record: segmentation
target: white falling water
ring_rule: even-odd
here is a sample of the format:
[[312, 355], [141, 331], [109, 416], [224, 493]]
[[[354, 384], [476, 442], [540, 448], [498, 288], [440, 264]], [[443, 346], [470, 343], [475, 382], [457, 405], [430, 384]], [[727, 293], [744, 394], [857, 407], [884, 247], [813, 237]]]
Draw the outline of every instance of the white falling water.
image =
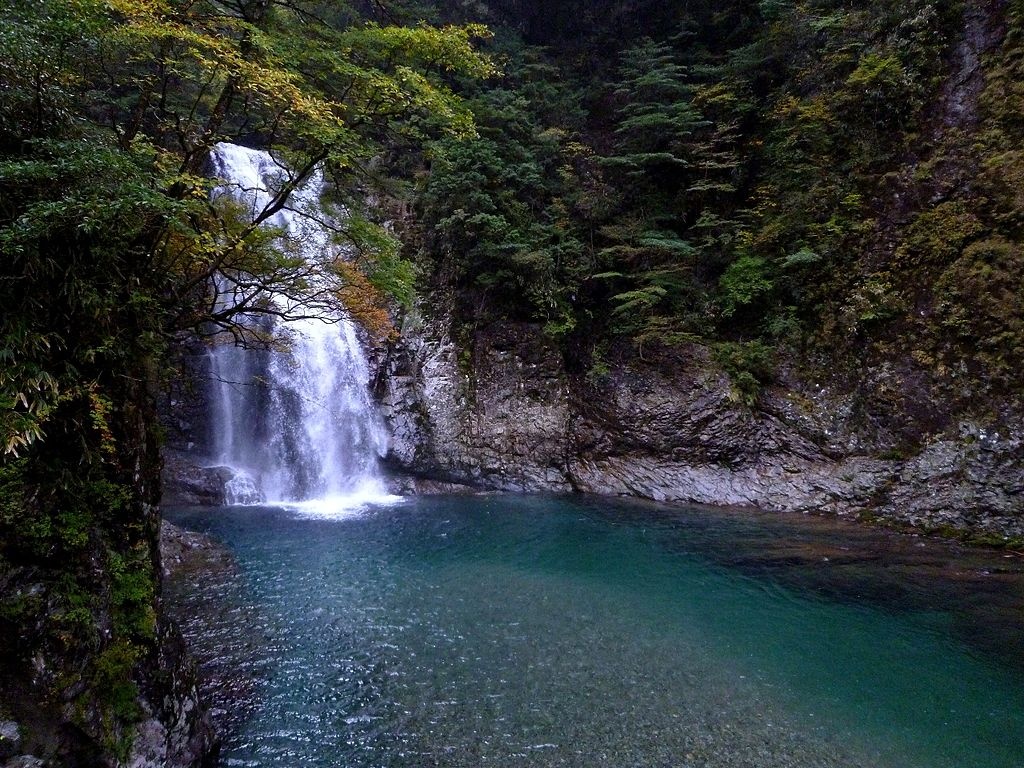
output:
[[[313, 509], [332, 511], [392, 500], [385, 492], [378, 464], [387, 447], [387, 434], [368, 392], [369, 368], [353, 322], [343, 317], [284, 320], [253, 315], [241, 319], [252, 328], [289, 338], [288, 347], [258, 350], [236, 347], [230, 338], [218, 339], [209, 354], [212, 448], [214, 464], [231, 468], [235, 476], [226, 486], [227, 503], [304, 503]], [[221, 142], [211, 155], [217, 177], [225, 182], [215, 194], [230, 195], [257, 216], [273, 200], [270, 191], [280, 180], [283, 171], [268, 153]], [[290, 203], [266, 222], [299, 244], [300, 253], [311, 262], [332, 256], [333, 245], [318, 203], [325, 184], [318, 172], [292, 194]], [[230, 305], [240, 298], [225, 280], [221, 285], [221, 303]], [[296, 309], [281, 298], [271, 298], [281, 309]]]

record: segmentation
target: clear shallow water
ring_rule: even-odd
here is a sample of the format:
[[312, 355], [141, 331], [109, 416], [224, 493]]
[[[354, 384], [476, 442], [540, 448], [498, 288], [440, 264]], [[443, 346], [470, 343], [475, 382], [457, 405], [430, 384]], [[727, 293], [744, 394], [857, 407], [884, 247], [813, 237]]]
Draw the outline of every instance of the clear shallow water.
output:
[[[1024, 600], [1021, 560], [816, 520], [581, 499], [502, 497], [422, 499], [327, 519], [275, 508], [171, 510], [171, 521], [215, 536], [229, 547], [239, 561], [244, 610], [200, 612], [185, 630], [215, 667], [244, 666], [256, 679], [222, 755], [223, 766], [830, 766], [1018, 768], [1024, 764], [1024, 659], [1020, 658]], [[201, 578], [187, 599], [194, 606], [224, 597], [223, 581]]]

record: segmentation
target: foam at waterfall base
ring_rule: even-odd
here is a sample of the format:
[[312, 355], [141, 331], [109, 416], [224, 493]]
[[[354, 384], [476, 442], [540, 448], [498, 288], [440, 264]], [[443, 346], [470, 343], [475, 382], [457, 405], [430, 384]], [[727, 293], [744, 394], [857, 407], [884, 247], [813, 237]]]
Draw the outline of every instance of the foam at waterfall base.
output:
[[256, 480], [245, 471], [229, 468], [233, 475], [224, 485], [225, 502], [230, 506], [242, 506], [260, 504], [264, 499]]
[[394, 505], [406, 501], [405, 497], [389, 494], [383, 484], [374, 480], [368, 480], [347, 493], [327, 496], [322, 498], [299, 501], [268, 501], [263, 505], [278, 507], [288, 510], [303, 518], [329, 520], [333, 519], [337, 520], [360, 516], [374, 507]]

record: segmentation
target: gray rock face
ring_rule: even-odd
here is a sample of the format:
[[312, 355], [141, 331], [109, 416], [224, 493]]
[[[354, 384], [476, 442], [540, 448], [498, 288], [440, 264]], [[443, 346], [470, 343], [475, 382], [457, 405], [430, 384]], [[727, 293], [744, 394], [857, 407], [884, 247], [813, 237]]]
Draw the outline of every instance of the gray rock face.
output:
[[917, 456], [902, 463], [888, 483], [879, 489], [878, 512], [917, 525], [974, 531], [996, 536], [1024, 537], [1024, 443], [1018, 420], [1012, 429], [1004, 428], [1004, 434], [971, 422], [960, 423], [958, 437], [933, 441]]
[[17, 754], [22, 742], [20, 727], [17, 722], [11, 721], [2, 721], [0, 724], [0, 760], [5, 760]]
[[223, 505], [226, 501], [225, 488], [235, 473], [227, 467], [202, 467], [187, 455], [168, 450], [164, 454], [164, 464], [162, 472], [162, 505], [167, 506], [190, 506], [194, 505], [207, 506]]
[[212, 732], [208, 714], [202, 705], [195, 677], [195, 669], [178, 631], [167, 627], [162, 648], [161, 670], [174, 677], [184, 695], [166, 698], [157, 705], [156, 710], [146, 706], [148, 716], [137, 726], [131, 752], [125, 764], [129, 768], [182, 768], [201, 765], [210, 751]]
[[[734, 403], [727, 376], [696, 346], [668, 363], [624, 365], [595, 382], [569, 375], [558, 351], [533, 326], [511, 325], [476, 333], [470, 350], [458, 346], [448, 334], [446, 317], [423, 319], [407, 328], [399, 345], [381, 362], [378, 395], [392, 434], [390, 465], [418, 477], [500, 490], [565, 492], [570, 490], [657, 500], [876, 517], [919, 527], [997, 536], [1024, 537], [1024, 419], [1003, 413], [996, 429], [968, 419], [922, 439], [920, 450], [912, 457], [894, 458], [890, 449], [907, 415], [893, 413], [890, 425], [876, 418], [865, 428], [853, 394], [823, 391], [792, 378], [764, 393], [756, 410]], [[872, 371], [868, 375], [885, 379], [888, 371]]]
[[406, 332], [405, 341], [384, 360], [379, 395], [383, 414], [391, 429], [390, 465], [424, 478], [503, 490], [572, 490], [566, 466], [570, 409], [568, 380], [557, 351], [534, 335], [528, 344], [521, 343], [529, 332], [516, 325], [484, 336], [478, 341], [476, 354], [466, 356], [437, 325]]

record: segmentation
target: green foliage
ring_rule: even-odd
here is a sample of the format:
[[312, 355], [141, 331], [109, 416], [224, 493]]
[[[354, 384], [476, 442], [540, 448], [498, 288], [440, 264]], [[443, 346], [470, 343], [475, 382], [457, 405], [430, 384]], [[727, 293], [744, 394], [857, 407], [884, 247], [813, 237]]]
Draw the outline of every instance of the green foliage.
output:
[[[432, 279], [456, 284], [470, 323], [503, 315], [542, 322], [552, 334], [596, 343], [614, 334], [644, 344], [767, 338], [790, 345], [822, 343], [851, 347], [919, 325], [910, 308], [931, 302], [933, 282], [971, 242], [989, 234], [997, 218], [1011, 239], [1024, 231], [1024, 163], [1019, 161], [1019, 57], [1009, 52], [987, 62], [988, 83], [979, 105], [995, 117], [980, 135], [992, 149], [972, 187], [945, 151], [968, 153], [970, 139], [945, 125], [960, 119], [948, 111], [970, 101], [962, 78], [950, 83], [954, 44], [963, 36], [963, 4], [956, 1], [814, 2], [652, 4], [628, 22], [634, 3], [572, 4], [573, 11], [543, 13], [547, 27], [524, 26], [531, 39], [552, 43], [545, 51], [526, 46], [508, 28], [498, 30], [508, 78], [472, 88], [481, 137], [474, 143], [441, 146], [420, 196], [426, 227], [422, 247]], [[1013, 6], [1005, 48], [1020, 52], [1019, 25]], [[479, 11], [494, 20], [510, 12], [484, 2]], [[585, 20], [602, 16], [594, 31]]]
[[730, 379], [732, 401], [752, 408], [756, 404], [763, 386], [772, 380], [775, 366], [773, 349], [760, 342], [753, 341], [744, 343], [730, 342], [720, 342], [712, 348], [713, 358], [723, 369]]
[[104, 702], [109, 706], [112, 715], [122, 721], [131, 722], [141, 715], [137, 702], [138, 688], [131, 680], [131, 672], [139, 654], [137, 650], [126, 643], [116, 643], [107, 648], [96, 660], [93, 684], [97, 690], [102, 692]]
[[637, 184], [647, 185], [661, 181], [660, 175], [690, 168], [694, 163], [692, 155], [694, 133], [708, 125], [692, 102], [692, 86], [686, 82], [687, 72], [675, 59], [675, 53], [669, 45], [648, 39], [625, 51], [621, 66], [621, 75], [613, 90], [613, 95], [624, 103], [619, 109], [615, 133], [617, 137], [616, 153], [603, 161], [606, 165], [620, 170]]
[[[737, 236], [736, 260], [722, 277], [723, 317], [732, 317], [733, 306], [757, 302], [756, 311], [746, 313], [747, 327], [778, 328], [778, 317], [786, 316], [790, 337], [795, 319], [809, 331], [821, 324], [828, 326], [838, 306], [876, 304], [873, 287], [853, 287], [861, 296], [850, 295], [852, 266], [870, 246], [877, 225], [865, 203], [880, 194], [879, 185], [917, 135], [924, 108], [934, 96], [945, 53], [958, 29], [958, 10], [953, 3], [886, 3], [869, 8], [862, 4], [822, 3], [815, 10], [805, 4], [773, 3], [770, 10], [773, 26], [754, 48], [784, 67], [774, 75], [786, 83], [768, 96], [769, 119], [759, 140], [760, 156], [766, 161], [750, 199], [743, 229]], [[749, 76], [753, 65], [742, 50], [734, 62]], [[866, 320], [874, 311], [857, 309], [854, 313]], [[734, 291], [739, 302], [729, 300]]]
[[850, 117], [861, 121], [868, 120], [875, 128], [900, 128], [901, 124], [913, 117], [916, 108], [921, 107], [913, 97], [911, 76], [904, 68], [897, 55], [871, 52], [861, 57], [856, 68], [849, 76], [844, 85], [849, 97]]
[[26, 504], [29, 490], [24, 477], [25, 469], [25, 459], [20, 459], [0, 464], [0, 519], [6, 525], [17, 518], [21, 513]]
[[25, 593], [13, 594], [0, 595], [0, 629], [5, 635], [12, 634], [19, 628], [35, 620], [44, 609], [43, 601], [38, 595]]
[[1020, 279], [1024, 271], [1024, 253], [1019, 245], [999, 236], [971, 244], [941, 275], [935, 284], [938, 320], [942, 332], [971, 354], [983, 358], [993, 374], [1017, 377], [1024, 349], [1024, 282]]
[[674, 344], [708, 332], [712, 328], [709, 278], [735, 234], [736, 222], [729, 218], [739, 162], [734, 149], [735, 120], [746, 107], [731, 82], [701, 82], [710, 76], [722, 75], [718, 68], [688, 67], [681, 62], [680, 41], [658, 42], [646, 38], [624, 52], [616, 82], [610, 87], [610, 97], [619, 102], [614, 125], [614, 151], [601, 159], [609, 186], [617, 191], [602, 215], [598, 261], [605, 270], [594, 277], [605, 282], [611, 310], [607, 327], [611, 332], [629, 335], [642, 343]]
[[84, 721], [84, 714], [98, 705], [102, 732], [101, 739], [106, 749], [120, 760], [127, 759], [134, 737], [131, 727], [144, 715], [139, 703], [139, 689], [133, 678], [134, 670], [141, 657], [139, 649], [126, 642], [120, 641], [111, 644], [96, 656], [92, 666], [87, 689], [78, 699], [79, 711]]
[[155, 588], [151, 572], [150, 554], [144, 546], [139, 546], [125, 556], [114, 552], [108, 553], [108, 567], [112, 578], [111, 599], [115, 628], [120, 636], [145, 641], [152, 641], [156, 634]]
[[984, 225], [963, 201], [944, 202], [919, 214], [907, 230], [896, 254], [901, 267], [941, 266], [947, 264], [957, 256], [969, 240], [984, 231]]
[[28, 467], [25, 458], [0, 463], [0, 530], [6, 534], [0, 549], [0, 555], [6, 559], [19, 552], [40, 556], [44, 556], [50, 552], [54, 526], [49, 516], [32, 515], [31, 495], [32, 487], [28, 478]]
[[[470, 141], [446, 141], [434, 146], [431, 174], [421, 194], [422, 222], [427, 231], [426, 250], [445, 259], [444, 272], [478, 302], [478, 306], [541, 321], [555, 334], [572, 330], [571, 298], [586, 271], [588, 256], [570, 214], [581, 189], [580, 167], [586, 165], [586, 148], [573, 142], [569, 134], [543, 126], [533, 110], [544, 111], [545, 103], [531, 104], [515, 91], [494, 89], [473, 102], [480, 136]], [[548, 89], [546, 96], [557, 99], [557, 91]]]
[[[766, 260], [760, 257], [745, 255], [739, 258], [726, 269], [719, 281], [721, 311], [723, 316], [732, 317], [738, 309], [751, 306], [766, 298], [770, 294], [774, 287]], [[793, 264], [791, 257], [786, 260], [789, 265]]]
[[849, 327], [855, 331], [862, 331], [866, 326], [890, 320], [898, 316], [907, 306], [909, 299], [903, 288], [896, 285], [888, 273], [873, 273], [857, 284], [847, 295], [844, 310], [850, 317]]

